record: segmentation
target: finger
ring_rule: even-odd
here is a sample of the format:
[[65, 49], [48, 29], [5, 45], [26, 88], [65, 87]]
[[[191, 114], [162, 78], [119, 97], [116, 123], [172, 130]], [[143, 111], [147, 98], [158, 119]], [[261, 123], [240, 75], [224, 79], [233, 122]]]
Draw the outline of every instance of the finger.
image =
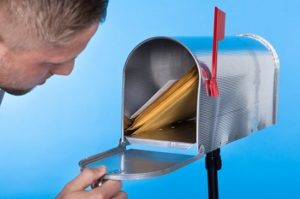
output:
[[87, 168], [82, 171], [79, 176], [78, 176], [65, 187], [71, 191], [77, 191], [85, 189], [85, 188], [93, 183], [93, 181], [97, 180], [98, 179], [106, 173], [106, 169], [103, 165], [103, 167], [101, 167], [94, 169]]
[[112, 199], [127, 199], [127, 197], [128, 197], [126, 192], [120, 191], [122, 192], [117, 193], [116, 195], [111, 198]]
[[99, 195], [100, 195], [104, 198], [110, 198], [116, 195], [120, 190], [122, 186], [122, 185], [120, 181], [109, 180], [104, 183], [103, 183], [101, 187], [98, 187], [92, 190], [92, 194]]

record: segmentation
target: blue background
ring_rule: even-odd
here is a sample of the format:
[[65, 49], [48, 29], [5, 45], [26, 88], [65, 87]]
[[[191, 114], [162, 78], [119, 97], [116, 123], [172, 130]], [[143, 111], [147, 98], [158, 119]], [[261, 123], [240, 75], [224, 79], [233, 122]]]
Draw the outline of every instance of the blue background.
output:
[[[224, 1], [174, 0], [132, 0], [128, 1], [110, 1], [107, 19], [88, 46], [78, 59], [72, 75], [68, 77], [54, 77], [45, 84], [24, 97], [5, 96], [0, 111], [0, 198], [53, 198], [67, 182], [74, 178], [79, 172], [78, 161], [82, 158], [116, 146], [120, 137], [121, 113], [122, 69], [128, 55], [135, 45], [148, 37], [160, 35], [179, 36], [212, 35], [213, 8], [216, 4], [227, 13], [226, 35], [233, 35], [248, 32], [259, 34], [271, 42], [277, 51], [281, 60], [279, 107], [279, 124], [274, 126], [239, 141], [230, 144], [222, 148], [223, 167], [219, 174], [220, 198], [299, 198], [300, 169], [300, 123], [298, 119], [300, 74], [299, 63], [299, 37], [300, 33], [299, 22], [300, 15], [298, 9], [300, 4], [297, 0], [275, 1], [244, 0], [240, 1], [228, 0]], [[207, 198], [206, 172], [203, 158], [173, 173], [157, 178], [124, 182], [124, 187], [130, 198]]]

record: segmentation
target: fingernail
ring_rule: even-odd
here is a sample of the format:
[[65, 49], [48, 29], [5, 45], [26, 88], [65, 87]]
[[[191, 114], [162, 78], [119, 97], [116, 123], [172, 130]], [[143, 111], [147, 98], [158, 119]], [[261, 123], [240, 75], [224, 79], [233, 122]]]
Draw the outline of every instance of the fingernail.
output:
[[102, 166], [97, 168], [99, 171], [100, 172], [101, 172], [105, 173], [106, 171], [106, 167], [105, 166]]

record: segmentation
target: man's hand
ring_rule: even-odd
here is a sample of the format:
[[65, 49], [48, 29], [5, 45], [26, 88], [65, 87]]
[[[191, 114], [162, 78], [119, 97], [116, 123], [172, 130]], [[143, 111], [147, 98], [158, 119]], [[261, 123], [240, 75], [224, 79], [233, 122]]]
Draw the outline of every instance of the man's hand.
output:
[[106, 169], [105, 167], [102, 167], [94, 169], [89, 169], [87, 168], [82, 171], [81, 174], [65, 186], [61, 193], [58, 195], [56, 199], [126, 199], [128, 195], [124, 192], [120, 191], [121, 189], [121, 183], [122, 182], [118, 181], [109, 180], [103, 183], [101, 187], [98, 187], [92, 190], [84, 190], [89, 186], [95, 181], [101, 177], [106, 173]]

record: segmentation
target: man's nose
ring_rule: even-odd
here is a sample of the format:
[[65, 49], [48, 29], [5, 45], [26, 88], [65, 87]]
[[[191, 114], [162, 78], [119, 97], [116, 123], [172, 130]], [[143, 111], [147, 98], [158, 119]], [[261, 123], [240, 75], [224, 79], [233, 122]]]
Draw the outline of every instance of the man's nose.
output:
[[59, 66], [55, 66], [57, 67], [51, 69], [51, 73], [54, 74], [58, 75], [62, 75], [66, 76], [70, 74], [72, 71], [74, 67], [74, 62], [76, 61], [73, 61], [75, 60], [71, 61]]

